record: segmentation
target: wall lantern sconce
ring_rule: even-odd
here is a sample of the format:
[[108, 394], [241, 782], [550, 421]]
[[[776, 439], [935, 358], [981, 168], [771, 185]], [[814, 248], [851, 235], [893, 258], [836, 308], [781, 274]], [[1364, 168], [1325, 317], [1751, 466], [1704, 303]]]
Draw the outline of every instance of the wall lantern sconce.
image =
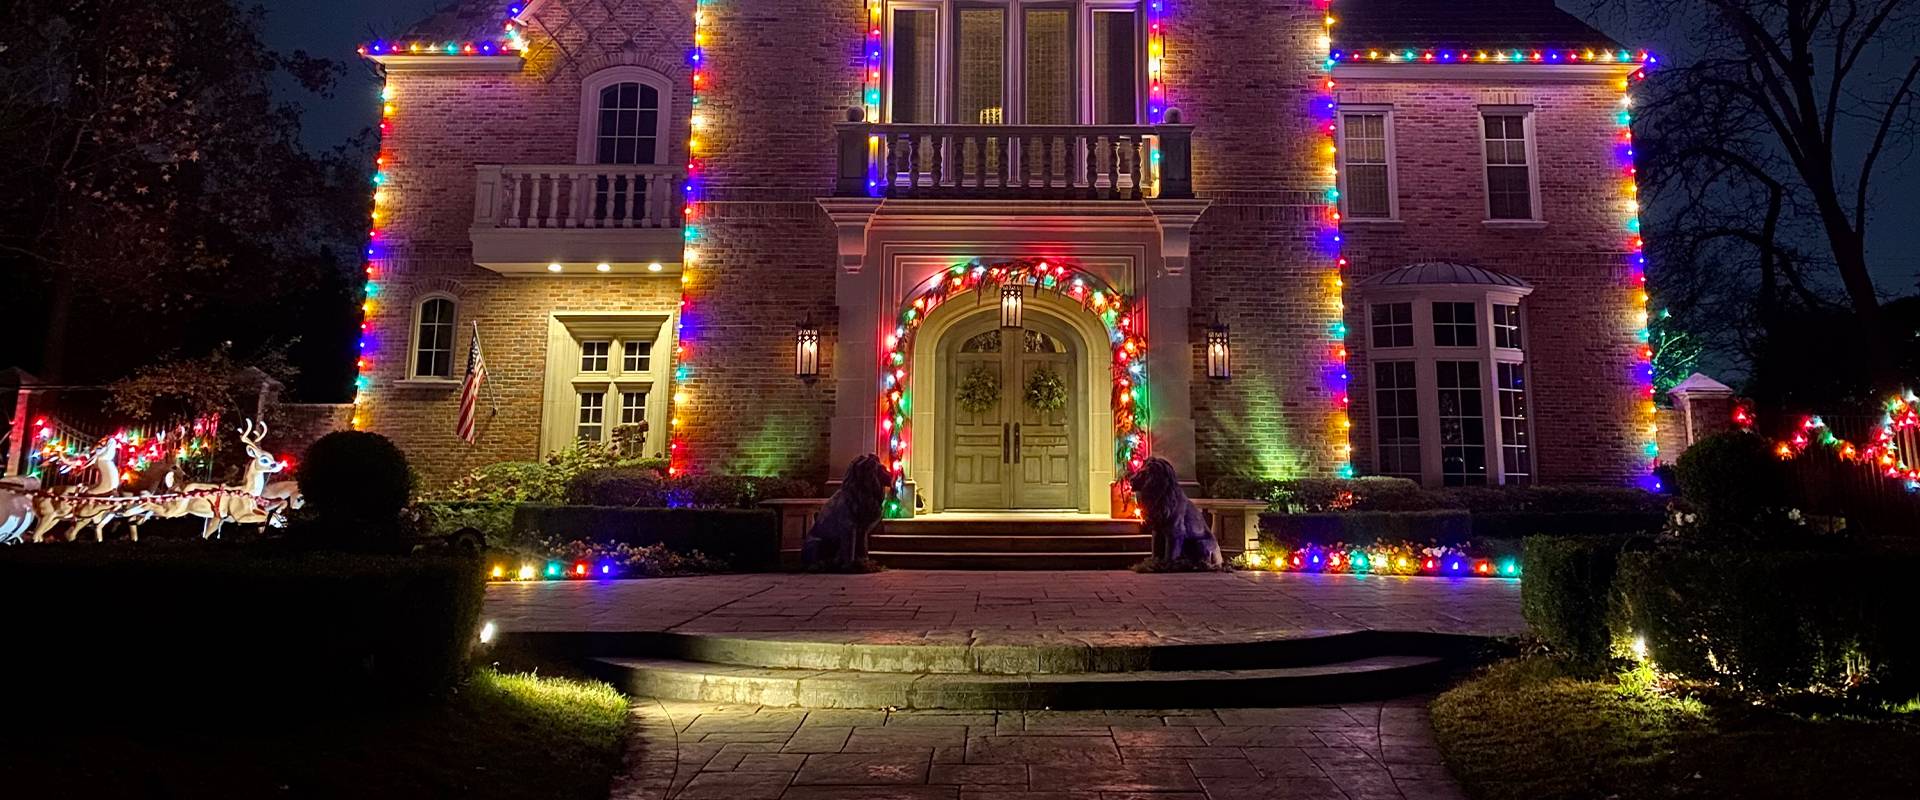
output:
[[1205, 336], [1207, 376], [1211, 379], [1219, 379], [1223, 380], [1231, 378], [1231, 353], [1229, 327], [1217, 321], [1207, 329]]
[[1005, 328], [1022, 328], [1023, 296], [1023, 286], [1019, 284], [1002, 285], [1000, 296], [1000, 327]]
[[795, 343], [795, 376], [811, 381], [819, 375], [819, 360], [820, 328], [809, 318], [796, 326]]

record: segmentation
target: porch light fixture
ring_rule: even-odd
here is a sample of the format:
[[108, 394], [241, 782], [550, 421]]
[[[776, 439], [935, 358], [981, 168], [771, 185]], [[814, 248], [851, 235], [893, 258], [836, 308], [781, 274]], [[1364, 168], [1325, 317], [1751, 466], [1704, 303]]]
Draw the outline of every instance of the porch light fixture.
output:
[[1231, 360], [1230, 335], [1228, 326], [1217, 321], [1207, 329], [1205, 336], [1207, 374], [1209, 379], [1231, 379]]
[[811, 381], [819, 375], [819, 355], [820, 333], [819, 327], [809, 319], [796, 326], [795, 343], [795, 376]]
[[1023, 296], [1023, 286], [1016, 284], [1008, 284], [1002, 286], [1000, 294], [1000, 327], [1005, 328], [1022, 328]]

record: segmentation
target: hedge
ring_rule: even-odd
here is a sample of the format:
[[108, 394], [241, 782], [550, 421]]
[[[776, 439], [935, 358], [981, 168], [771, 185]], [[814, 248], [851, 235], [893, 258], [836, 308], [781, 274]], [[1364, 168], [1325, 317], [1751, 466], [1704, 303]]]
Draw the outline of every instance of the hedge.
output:
[[490, 547], [504, 548], [513, 546], [513, 518], [518, 502], [450, 501], [446, 502], [419, 502], [414, 507], [419, 515], [421, 533], [431, 536], [444, 536], [466, 528], [473, 528], [481, 531]]
[[1260, 519], [1261, 538], [1266, 541], [1288, 545], [1343, 543], [1364, 546], [1381, 540], [1394, 541], [1432, 542], [1437, 544], [1458, 545], [1472, 538], [1472, 519], [1464, 509], [1405, 512], [1366, 511], [1341, 513], [1263, 514]]
[[724, 560], [738, 570], [772, 569], [779, 564], [778, 516], [772, 511], [731, 509], [678, 509], [526, 504], [515, 509], [512, 525], [517, 535], [552, 541], [579, 540], [622, 543], [639, 546], [661, 544], [680, 552], [696, 551]]
[[1657, 518], [1663, 515], [1667, 497], [1632, 488], [1600, 486], [1494, 486], [1427, 489], [1403, 478], [1365, 477], [1350, 479], [1306, 478], [1269, 480], [1227, 476], [1210, 484], [1210, 497], [1253, 499], [1268, 502], [1268, 510], [1275, 513], [1466, 510], [1477, 514], [1599, 514]]
[[244, 711], [279, 696], [298, 696], [298, 712], [431, 696], [465, 676], [480, 617], [485, 578], [477, 562], [445, 558], [270, 552], [195, 544], [190, 546], [20, 547], [0, 549], [0, 608], [9, 609], [9, 640], [17, 645], [18, 664], [52, 680], [16, 697], [57, 706], [95, 706], [111, 713], [131, 713], [161, 706], [201, 713]]
[[[1913, 636], [1913, 616], [1920, 600], [1911, 578], [1920, 567], [1920, 555], [1757, 550], [1748, 552], [1656, 552], [1630, 554], [1622, 558], [1616, 583], [1619, 598], [1618, 625], [1626, 634], [1644, 637], [1650, 657], [1660, 670], [1733, 688], [1766, 693], [1785, 691], [1855, 691], [1882, 699], [1905, 700], [1920, 692], [1920, 639]], [[1530, 571], [1522, 593], [1537, 577]]]
[[662, 508], [675, 507], [730, 508], [753, 509], [763, 500], [777, 498], [812, 497], [816, 494], [814, 485], [808, 481], [777, 477], [722, 475], [701, 475], [667, 478], [657, 471], [645, 468], [606, 468], [585, 471], [571, 478], [565, 487], [565, 502], [572, 505]]
[[1523, 616], [1535, 634], [1565, 656], [1577, 668], [1594, 673], [1610, 660], [1612, 635], [1610, 629], [1611, 594], [1619, 558], [1625, 549], [1640, 546], [1636, 540], [1613, 537], [1578, 537], [1534, 536], [1524, 539], [1522, 559], [1521, 606]]
[[1662, 512], [1615, 510], [1611, 511], [1476, 511], [1471, 514], [1472, 535], [1475, 539], [1490, 538], [1522, 538], [1535, 535], [1586, 536], [1606, 535], [1650, 534], [1659, 532], [1666, 521]]

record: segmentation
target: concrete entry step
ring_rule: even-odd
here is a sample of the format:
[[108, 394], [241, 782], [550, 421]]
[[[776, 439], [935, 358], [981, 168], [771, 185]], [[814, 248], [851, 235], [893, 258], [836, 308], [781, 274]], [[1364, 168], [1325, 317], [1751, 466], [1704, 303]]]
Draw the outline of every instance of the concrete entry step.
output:
[[1102, 553], [1072, 552], [903, 552], [872, 549], [869, 554], [874, 561], [891, 568], [926, 570], [1123, 570], [1151, 556], [1151, 551]]
[[1310, 666], [1233, 670], [1196, 670], [1003, 675], [886, 673], [728, 666], [659, 658], [599, 658], [589, 661], [588, 668], [630, 694], [661, 699], [819, 708], [979, 709], [1096, 709], [1206, 707], [1226, 703], [1243, 706], [1322, 704], [1398, 696], [1433, 687], [1451, 672], [1450, 661], [1436, 656], [1387, 655]]
[[1030, 553], [1045, 552], [1068, 553], [1120, 553], [1150, 554], [1152, 547], [1151, 537], [1143, 534], [1114, 535], [939, 535], [884, 533], [871, 536], [869, 552], [908, 553]]
[[1139, 520], [1115, 519], [1089, 515], [1058, 514], [1048, 515], [935, 514], [907, 519], [893, 519], [882, 522], [881, 534], [901, 534], [967, 536], [1114, 536], [1143, 534]]

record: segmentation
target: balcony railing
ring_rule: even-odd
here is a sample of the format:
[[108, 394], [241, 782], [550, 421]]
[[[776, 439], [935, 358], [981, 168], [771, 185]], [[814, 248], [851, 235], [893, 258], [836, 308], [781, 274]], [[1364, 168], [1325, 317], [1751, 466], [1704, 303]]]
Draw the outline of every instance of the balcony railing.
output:
[[1191, 126], [1178, 124], [1152, 125], [977, 125], [844, 123], [838, 127], [839, 162], [836, 195], [857, 197], [924, 198], [1132, 200], [1191, 197], [1190, 150]]
[[681, 224], [681, 196], [685, 172], [680, 167], [653, 165], [480, 165], [477, 179], [474, 227], [513, 229], [540, 228], [675, 228]]

